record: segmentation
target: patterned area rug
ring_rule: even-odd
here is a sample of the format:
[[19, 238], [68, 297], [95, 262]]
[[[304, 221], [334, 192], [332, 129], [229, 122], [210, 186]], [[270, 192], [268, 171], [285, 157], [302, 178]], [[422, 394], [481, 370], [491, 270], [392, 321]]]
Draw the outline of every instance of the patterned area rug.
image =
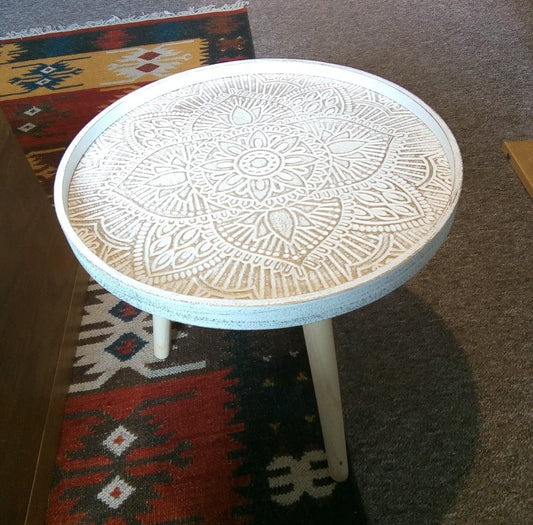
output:
[[6, 115], [35, 173], [49, 195], [51, 195], [56, 167], [67, 145], [88, 121], [115, 100], [145, 84], [172, 74], [199, 66], [253, 57], [253, 47], [246, 9], [151, 20], [42, 35], [0, 41], [0, 107]]
[[[173, 345], [169, 358], [161, 362], [153, 356], [151, 317], [114, 297], [92, 281], [89, 286], [49, 502], [48, 524], [247, 524], [365, 524], [365, 519], [354, 479], [338, 484], [329, 477], [310, 373], [301, 329], [246, 332], [215, 330], [179, 325], [173, 326]], [[56, 168], [66, 145], [90, 118], [117, 98], [157, 78], [200, 65], [254, 57], [246, 10], [240, 9], [93, 28], [0, 42], [0, 103], [43, 186], [50, 195]]]

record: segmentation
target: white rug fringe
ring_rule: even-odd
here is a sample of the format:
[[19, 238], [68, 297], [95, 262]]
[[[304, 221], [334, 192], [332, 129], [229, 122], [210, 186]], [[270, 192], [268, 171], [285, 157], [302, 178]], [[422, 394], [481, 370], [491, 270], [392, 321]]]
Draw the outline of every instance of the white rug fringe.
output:
[[225, 4], [221, 6], [212, 5], [200, 7], [192, 7], [184, 11], [176, 13], [165, 11], [147, 14], [135, 15], [124, 17], [113, 16], [107, 20], [89, 21], [82, 24], [73, 24], [65, 26], [52, 26], [50, 25], [39, 28], [33, 28], [17, 32], [10, 32], [3, 36], [0, 36], [0, 40], [15, 39], [41, 35], [58, 32], [64, 32], [95, 27], [104, 27], [110, 25], [150, 20], [164, 19], [176, 17], [237, 10], [248, 6], [250, 2], [240, 0], [230, 4]]

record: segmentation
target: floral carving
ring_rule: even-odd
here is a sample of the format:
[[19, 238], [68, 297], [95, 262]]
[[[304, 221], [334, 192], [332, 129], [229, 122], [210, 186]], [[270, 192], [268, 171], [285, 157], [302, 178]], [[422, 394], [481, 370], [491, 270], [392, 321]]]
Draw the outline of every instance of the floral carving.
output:
[[207, 297], [266, 299], [295, 296], [350, 283], [396, 258], [425, 235], [449, 203], [451, 188], [450, 169], [441, 145], [425, 125], [406, 109], [370, 90], [332, 79], [297, 75], [257, 74], [211, 80], [160, 96], [129, 113], [102, 133], [83, 157], [73, 177], [70, 192], [70, 218], [80, 237], [107, 263], [143, 282], [179, 293]]
[[262, 202], [268, 199], [289, 193], [295, 190], [306, 190], [306, 180], [312, 170], [312, 165], [318, 161], [299, 140], [297, 136], [280, 135], [279, 133], [256, 131], [249, 135], [238, 140], [217, 142], [212, 153], [212, 159], [203, 164], [207, 176], [215, 185], [215, 191], [219, 193], [228, 193], [238, 198]]

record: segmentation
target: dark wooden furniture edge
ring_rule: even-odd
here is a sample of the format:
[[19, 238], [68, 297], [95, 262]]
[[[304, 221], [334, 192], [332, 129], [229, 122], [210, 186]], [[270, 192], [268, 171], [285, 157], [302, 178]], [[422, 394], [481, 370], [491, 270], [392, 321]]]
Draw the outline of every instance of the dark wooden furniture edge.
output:
[[34, 479], [32, 485], [25, 524], [44, 523], [47, 507], [51, 481], [59, 443], [67, 392], [71, 377], [73, 360], [77, 344], [79, 332], [89, 277], [82, 267], [78, 265], [69, 308], [65, 324], [65, 329], [58, 356], [57, 363], [47, 415], [39, 451]]
[[44, 523], [52, 474], [60, 435], [64, 406], [79, 329], [88, 278], [73, 255], [60, 228], [51, 204], [36, 179], [3, 114], [0, 110], [0, 517], [0, 521], [11, 525]]

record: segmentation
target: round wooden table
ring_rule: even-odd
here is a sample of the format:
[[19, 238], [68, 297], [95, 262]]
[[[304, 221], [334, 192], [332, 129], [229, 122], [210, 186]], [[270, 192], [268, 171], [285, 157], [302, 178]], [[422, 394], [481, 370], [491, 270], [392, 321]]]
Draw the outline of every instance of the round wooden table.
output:
[[111, 293], [154, 316], [154, 349], [158, 358], [168, 356], [171, 321], [228, 329], [260, 329], [303, 325], [331, 476], [340, 481], [348, 475], [341, 402], [331, 319], [382, 297], [416, 274], [441, 246], [451, 226], [460, 192], [462, 167], [458, 146], [448, 127], [434, 111], [407, 91], [378, 77], [352, 69], [318, 62], [267, 59], [235, 62], [191, 70], [150, 84], [120, 99], [92, 120], [76, 137], [64, 155], [56, 177], [54, 197], [58, 219], [76, 256], [91, 276]]

